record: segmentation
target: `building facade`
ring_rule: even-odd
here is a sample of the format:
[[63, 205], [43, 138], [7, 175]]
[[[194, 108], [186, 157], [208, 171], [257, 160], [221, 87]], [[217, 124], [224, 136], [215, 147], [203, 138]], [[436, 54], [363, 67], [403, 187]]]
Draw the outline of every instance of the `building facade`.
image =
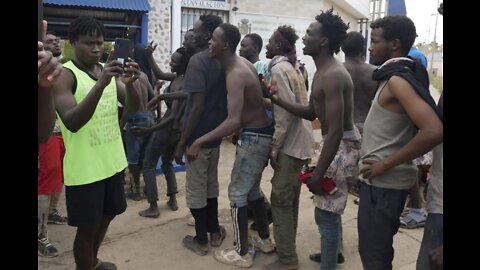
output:
[[[430, 77], [437, 77], [435, 76], [443, 77], [443, 45], [438, 45], [435, 41], [435, 37], [434, 40], [431, 44], [427, 44], [419, 43], [414, 43], [414, 46], [421, 51], [425, 55], [427, 59], [428, 65], [427, 69], [429, 72]], [[381, 18], [388, 15], [401, 15], [408, 16], [406, 8], [405, 0], [370, 0], [370, 15], [371, 21]], [[368, 45], [371, 43], [368, 39]]]
[[[222, 17], [224, 21], [238, 26], [243, 36], [249, 33], [257, 33], [262, 37], [265, 45], [275, 29], [281, 25], [289, 25], [294, 28], [300, 38], [296, 43], [298, 56], [305, 65], [312, 81], [315, 67], [311, 57], [307, 57], [302, 54], [303, 43], [301, 39], [310, 23], [315, 21], [314, 17], [322, 11], [333, 7], [335, 12], [339, 14], [345, 22], [349, 23], [350, 27], [348, 31], [361, 31], [366, 38], [368, 34], [367, 24], [370, 17], [370, 0], [299, 0], [295, 1], [285, 0], [260, 1], [256, 0], [105, 0], [101, 1], [93, 0], [44, 0], [44, 16], [49, 22], [49, 28], [55, 28], [62, 39], [67, 39], [66, 33], [69, 24], [76, 16], [83, 15], [92, 16], [102, 21], [108, 30], [106, 40], [111, 41], [116, 37], [129, 38], [135, 43], [144, 43], [153, 42], [158, 45], [154, 54], [155, 59], [162, 69], [169, 70], [170, 54], [181, 46], [185, 32], [192, 27], [202, 14], [214, 14]], [[260, 59], [265, 59], [265, 47], [260, 54]], [[342, 51], [337, 56], [342, 62], [344, 58]]]
[[[155, 58], [161, 67], [167, 68], [171, 52], [181, 46], [185, 32], [193, 27], [193, 24], [197, 21], [201, 14], [214, 14], [222, 17], [224, 21], [235, 25], [239, 27], [242, 37], [249, 33], [257, 33], [262, 37], [265, 45], [273, 32], [279, 25], [292, 25], [300, 38], [296, 43], [298, 56], [305, 65], [312, 81], [315, 67], [311, 57], [307, 57], [302, 54], [303, 43], [301, 39], [310, 23], [315, 21], [314, 17], [319, 14], [321, 10], [326, 10], [333, 7], [335, 12], [339, 14], [345, 22], [350, 24], [349, 31], [361, 31], [366, 37], [366, 23], [370, 15], [369, 6], [370, 0], [300, 0], [296, 1], [278, 0], [265, 1], [247, 0], [149, 0], [152, 9], [148, 14], [149, 21], [148, 40], [159, 44], [155, 54]], [[260, 59], [265, 59], [265, 47], [260, 54]], [[336, 56], [343, 61], [343, 52]]]

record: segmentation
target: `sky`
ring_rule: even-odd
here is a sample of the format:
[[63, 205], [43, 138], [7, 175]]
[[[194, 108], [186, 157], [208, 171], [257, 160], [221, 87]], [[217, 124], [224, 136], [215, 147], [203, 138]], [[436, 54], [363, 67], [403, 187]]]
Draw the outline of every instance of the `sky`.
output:
[[428, 43], [432, 42], [434, 38], [436, 14], [438, 14], [437, 28], [436, 33], [436, 40], [438, 44], [443, 44], [443, 16], [437, 13], [437, 9], [440, 3], [441, 3], [445, 0], [405, 0], [407, 15], [415, 24], [418, 37], [415, 41], [415, 44], [423, 42]]

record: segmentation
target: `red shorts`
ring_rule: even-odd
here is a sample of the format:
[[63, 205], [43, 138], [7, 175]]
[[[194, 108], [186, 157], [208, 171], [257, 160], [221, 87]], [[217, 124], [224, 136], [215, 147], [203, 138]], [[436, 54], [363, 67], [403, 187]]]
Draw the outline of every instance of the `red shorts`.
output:
[[63, 159], [65, 152], [65, 148], [62, 136], [50, 136], [50, 137], [47, 143], [38, 145], [39, 170], [38, 181], [38, 195], [48, 195], [62, 192], [63, 178]]

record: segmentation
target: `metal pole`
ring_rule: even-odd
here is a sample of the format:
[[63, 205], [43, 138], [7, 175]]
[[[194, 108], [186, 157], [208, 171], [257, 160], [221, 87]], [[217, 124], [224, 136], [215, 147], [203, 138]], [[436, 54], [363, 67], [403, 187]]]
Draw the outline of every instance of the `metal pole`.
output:
[[[430, 63], [430, 72], [429, 70], [430, 75], [430, 79], [432, 79], [433, 76], [432, 71], [434, 62], [434, 54], [436, 50], [436, 32], [437, 28], [438, 14], [438, 10], [436, 13], [435, 26], [434, 31], [433, 48]], [[438, 8], [440, 0], [438, 0], [437, 3], [437, 8]]]

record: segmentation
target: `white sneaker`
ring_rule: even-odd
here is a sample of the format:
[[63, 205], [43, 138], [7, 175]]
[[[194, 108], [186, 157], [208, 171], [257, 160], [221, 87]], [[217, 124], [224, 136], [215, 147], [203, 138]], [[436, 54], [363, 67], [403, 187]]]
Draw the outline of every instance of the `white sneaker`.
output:
[[248, 268], [252, 266], [253, 266], [253, 260], [251, 255], [249, 251], [244, 255], [242, 256], [236, 252], [234, 248], [227, 248], [227, 249], [215, 251], [214, 256], [215, 259], [220, 262], [229, 265], [231, 265], [244, 268]]
[[259, 235], [257, 234], [253, 234], [250, 238], [252, 245], [259, 248], [262, 252], [267, 254], [272, 253], [275, 251], [275, 247], [271, 239], [269, 238], [265, 239], [261, 239]]

